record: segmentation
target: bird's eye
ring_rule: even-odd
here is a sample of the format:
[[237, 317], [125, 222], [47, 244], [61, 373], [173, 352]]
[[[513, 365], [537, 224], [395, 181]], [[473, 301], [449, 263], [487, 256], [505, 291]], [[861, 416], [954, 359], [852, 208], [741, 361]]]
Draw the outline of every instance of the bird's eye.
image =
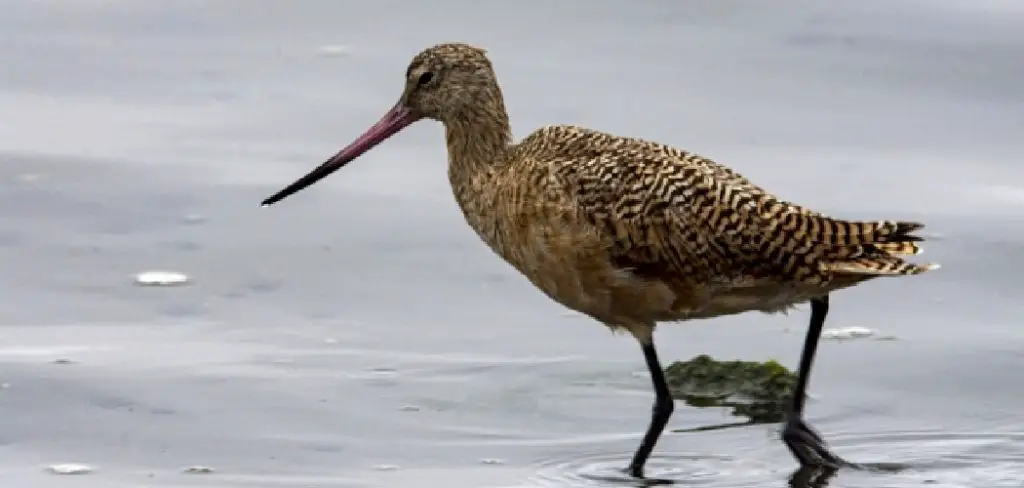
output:
[[433, 76], [434, 75], [430, 72], [423, 72], [425, 73], [421, 74], [418, 80], [418, 85], [422, 86], [428, 83], [432, 80]]

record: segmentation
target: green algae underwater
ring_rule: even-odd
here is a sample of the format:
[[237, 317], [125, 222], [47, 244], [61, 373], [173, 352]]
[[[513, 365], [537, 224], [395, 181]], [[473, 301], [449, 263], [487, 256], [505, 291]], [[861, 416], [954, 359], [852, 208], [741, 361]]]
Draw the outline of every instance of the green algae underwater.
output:
[[673, 397], [683, 401], [688, 405], [700, 408], [719, 407], [729, 408], [734, 416], [748, 419], [740, 424], [780, 423], [784, 418], [785, 410], [797, 383], [797, 375], [775, 360], [761, 361], [719, 361], [707, 355], [699, 355], [687, 361], [677, 361], [665, 368], [665, 376]]

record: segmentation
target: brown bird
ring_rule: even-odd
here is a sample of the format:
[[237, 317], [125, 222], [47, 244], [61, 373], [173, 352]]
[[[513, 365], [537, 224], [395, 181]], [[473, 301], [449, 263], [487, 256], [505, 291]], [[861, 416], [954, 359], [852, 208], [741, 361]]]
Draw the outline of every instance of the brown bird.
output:
[[327, 176], [416, 121], [429, 118], [444, 124], [448, 155], [448, 175], [453, 194], [469, 226], [496, 253], [554, 301], [593, 318], [615, 331], [628, 331], [641, 345], [655, 393], [652, 420], [626, 471], [642, 479], [645, 463], [675, 408], [652, 340], [656, 324], [715, 317], [753, 311], [777, 314], [809, 300], [811, 307], [810, 325], [801, 356], [796, 390], [790, 403], [782, 439], [804, 467], [837, 467], [851, 465], [831, 452], [819, 434], [803, 420], [805, 392], [817, 344], [827, 313], [830, 293], [881, 276], [915, 275], [939, 267], [935, 264], [915, 265], [898, 257], [920, 252], [914, 233], [924, 225], [899, 221], [853, 221], [836, 219], [780, 199], [730, 169], [700, 155], [658, 143], [569, 125], [546, 126], [514, 144], [501, 89], [484, 49], [461, 43], [446, 43], [427, 48], [413, 58], [405, 74], [405, 87], [397, 103], [369, 130], [317, 168], [263, 202], [263, 206], [271, 205]]

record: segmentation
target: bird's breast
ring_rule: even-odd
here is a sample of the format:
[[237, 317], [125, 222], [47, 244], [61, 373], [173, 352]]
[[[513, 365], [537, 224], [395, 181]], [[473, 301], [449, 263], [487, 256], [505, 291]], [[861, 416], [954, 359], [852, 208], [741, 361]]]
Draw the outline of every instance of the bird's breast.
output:
[[[639, 285], [635, 276], [615, 265], [608, 252], [608, 243], [587, 223], [582, 221], [572, 206], [537, 198], [524, 198], [513, 191], [499, 192], [475, 198], [457, 198], [467, 222], [485, 244], [547, 296], [564, 306], [607, 322], [623, 322], [623, 307], [665, 308], [673, 300], [663, 290]], [[630, 310], [628, 315], [639, 315], [643, 310]]]

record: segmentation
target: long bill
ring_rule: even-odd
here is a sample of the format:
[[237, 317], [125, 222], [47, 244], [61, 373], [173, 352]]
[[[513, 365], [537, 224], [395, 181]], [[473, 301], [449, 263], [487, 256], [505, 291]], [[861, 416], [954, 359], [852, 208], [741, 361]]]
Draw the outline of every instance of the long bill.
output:
[[408, 109], [401, 101], [393, 107], [376, 123], [354, 141], [325, 162], [305, 175], [262, 202], [261, 206], [266, 207], [278, 202], [291, 195], [308, 187], [349, 163], [385, 140], [421, 118], [421, 117]]

